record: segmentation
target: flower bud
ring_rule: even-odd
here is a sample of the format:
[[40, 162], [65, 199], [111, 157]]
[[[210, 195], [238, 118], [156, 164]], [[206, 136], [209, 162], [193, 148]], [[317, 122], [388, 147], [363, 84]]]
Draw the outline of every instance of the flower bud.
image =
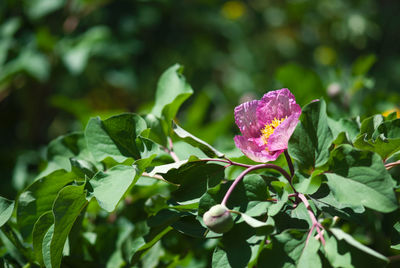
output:
[[210, 208], [203, 216], [203, 220], [206, 226], [212, 231], [216, 233], [224, 233], [229, 231], [233, 226], [233, 220], [230, 214], [230, 213], [225, 206], [219, 204]]

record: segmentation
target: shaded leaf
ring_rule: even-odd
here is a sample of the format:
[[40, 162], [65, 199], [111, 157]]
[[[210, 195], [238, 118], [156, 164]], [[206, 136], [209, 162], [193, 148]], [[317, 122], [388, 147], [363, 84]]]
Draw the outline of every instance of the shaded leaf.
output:
[[[62, 254], [67, 237], [76, 219], [79, 215], [81, 211], [87, 203], [86, 196], [84, 189], [84, 185], [80, 186], [74, 186], [70, 185], [63, 188], [59, 193], [53, 205], [54, 229], [50, 227], [43, 240], [43, 259], [46, 267], [60, 267], [61, 265]], [[50, 236], [51, 240], [49, 241]]]
[[[339, 248], [337, 241], [334, 236], [332, 236], [327, 239], [326, 240], [325, 248], [324, 249], [325, 255], [333, 267], [337, 267], [350, 268], [354, 267], [351, 263], [351, 256], [350, 252], [343, 252], [343, 249]], [[343, 254], [339, 253], [342, 252]]]
[[354, 142], [355, 147], [365, 150], [372, 151], [377, 153], [385, 160], [395, 153], [400, 151], [400, 119], [397, 119], [384, 122], [382, 116], [378, 115], [365, 119], [363, 122], [361, 131]]
[[58, 193], [63, 187], [77, 179], [76, 174], [62, 170], [57, 170], [46, 176], [35, 181], [22, 192], [17, 202], [17, 223], [22, 236], [26, 238], [32, 231], [35, 223], [41, 215], [51, 210], [55, 199]]
[[33, 236], [32, 240], [33, 246], [33, 253], [35, 257], [36, 261], [38, 261], [40, 265], [44, 266], [42, 248], [43, 240], [50, 227], [52, 226], [54, 222], [54, 218], [53, 214], [50, 210], [49, 212], [43, 214], [36, 222], [33, 229]]
[[336, 199], [341, 203], [357, 206], [362, 205], [381, 212], [390, 212], [398, 208], [397, 201], [393, 190], [394, 182], [390, 175], [384, 166], [380, 157], [376, 154], [370, 152], [357, 150], [348, 145], [341, 145], [332, 152], [329, 162], [329, 172], [324, 174], [328, 180], [328, 185]]
[[271, 221], [269, 221], [263, 222], [256, 219], [243, 213], [240, 213], [241, 216], [246, 223], [252, 227], [255, 228], [267, 226], [273, 226], [273, 222]]
[[312, 236], [309, 240], [307, 245], [305, 245], [303, 250], [298, 261], [297, 267], [300, 268], [305, 268], [314, 267], [312, 268], [322, 267], [322, 264], [320, 259], [318, 255], [318, 251], [320, 247], [320, 242], [315, 239]]
[[116, 161], [120, 163], [124, 161], [128, 158], [139, 159], [141, 156], [139, 148], [141, 141], [136, 141], [141, 132], [144, 131], [147, 127], [145, 120], [138, 115], [129, 113], [127, 113], [111, 117], [103, 121], [99, 117], [90, 119], [85, 130], [85, 136], [89, 150], [97, 161], [103, 161], [106, 157], [111, 157]]
[[0, 196], [0, 227], [2, 226], [8, 221], [12, 214], [14, 208], [15, 202], [7, 199]]
[[179, 185], [178, 189], [172, 192], [173, 201], [174, 199], [178, 202], [197, 202], [204, 193], [210, 188], [214, 187], [219, 184], [224, 177], [224, 171], [223, 166], [217, 164], [213, 164], [202, 162], [190, 162], [181, 166], [177, 169], [170, 169], [163, 177], [168, 181]]
[[377, 259], [378, 259], [383, 262], [387, 263], [389, 262], [388, 258], [387, 258], [381, 254], [367, 247], [356, 240], [351, 236], [340, 229], [336, 228], [331, 228], [330, 230], [338, 240], [343, 240], [347, 242], [350, 245]]
[[[231, 208], [237, 211], [245, 213], [256, 205], [256, 202], [250, 203], [248, 202], [255, 201], [259, 201], [257, 202], [265, 201], [268, 197], [266, 184], [263, 178], [259, 175], [252, 174], [244, 177], [242, 181], [238, 183], [229, 199], [227, 203], [227, 207]], [[229, 181], [229, 182], [222, 184], [216, 186], [208, 189], [206, 193], [201, 197], [199, 204], [199, 209], [198, 214], [202, 215], [209, 209], [216, 204], [220, 204], [226, 192], [229, 188], [233, 181]]]

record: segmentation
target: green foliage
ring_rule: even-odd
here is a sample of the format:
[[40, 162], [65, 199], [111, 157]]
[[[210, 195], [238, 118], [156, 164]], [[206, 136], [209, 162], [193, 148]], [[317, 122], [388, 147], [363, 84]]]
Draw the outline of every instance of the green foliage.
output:
[[[386, 160], [400, 151], [397, 142], [400, 136], [398, 119], [378, 115], [367, 118], [358, 126], [357, 120], [347, 119], [335, 120], [327, 116], [325, 100], [314, 101], [304, 107], [298, 124], [289, 142], [287, 165], [279, 159], [274, 163], [257, 165], [235, 162], [203, 140], [188, 132], [172, 121], [182, 103], [192, 93], [178, 66], [174, 65], [160, 77], [155, 106], [150, 114], [123, 113], [103, 120], [98, 117], [90, 119], [84, 131], [61, 136], [48, 144], [44, 168], [13, 202], [0, 197], [0, 255], [6, 262], [53, 267], [68, 265], [80, 267], [85, 263], [103, 267], [154, 266], [193, 265], [219, 267], [326, 267], [361, 267], [372, 263], [377, 267], [384, 267], [390, 261], [386, 256], [397, 250], [398, 244], [395, 238], [391, 247], [390, 237], [383, 238], [385, 246], [376, 251], [369, 247], [378, 242], [374, 236], [358, 236], [382, 218], [394, 229], [398, 230], [398, 200], [397, 193], [398, 183], [387, 169], [399, 163], [386, 164]], [[290, 169], [292, 157], [294, 161], [294, 174]], [[171, 95], [167, 94], [172, 86], [176, 91]], [[178, 160], [178, 155], [189, 156]]]
[[311, 103], [304, 107], [299, 124], [292, 136], [289, 143], [289, 152], [297, 161], [301, 170], [309, 171], [309, 172], [323, 165], [328, 160], [329, 154], [329, 148], [333, 140], [333, 136], [328, 124], [328, 119], [326, 113], [326, 105], [324, 101], [320, 100]]
[[[299, 1], [181, 1], [5, 0], [0, 2], [0, 119], [2, 123], [0, 154], [0, 230], [0, 266], [9, 267], [333, 267], [398, 267], [395, 256], [400, 253], [399, 200], [400, 119], [394, 108], [398, 108], [400, 79], [397, 34], [399, 3], [367, 0]], [[289, 144], [289, 156], [294, 162], [294, 174], [282, 155], [272, 164], [283, 170], [263, 166], [245, 174], [236, 185], [234, 179], [256, 165], [235, 148], [232, 138], [237, 131], [232, 113], [234, 106], [249, 99], [257, 99], [268, 90], [289, 87], [303, 109], [303, 114]], [[202, 217], [210, 208], [221, 203], [232, 186], [232, 191], [226, 204], [233, 221], [233, 228], [223, 235], [207, 230]]]
[[6, 223], [9, 219], [11, 217], [14, 207], [14, 201], [11, 201], [6, 199], [2, 197], [0, 197], [0, 227]]

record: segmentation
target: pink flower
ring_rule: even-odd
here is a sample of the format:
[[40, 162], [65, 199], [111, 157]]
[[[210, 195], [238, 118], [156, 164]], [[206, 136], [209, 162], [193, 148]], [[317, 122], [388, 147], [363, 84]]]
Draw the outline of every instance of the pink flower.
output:
[[289, 140], [298, 123], [301, 112], [301, 107], [297, 104], [293, 95], [287, 88], [269, 92], [264, 95], [261, 100], [255, 100], [243, 103], [235, 108], [235, 121], [243, 136], [235, 136], [234, 140], [237, 147], [249, 158], [257, 162], [266, 162], [276, 160], [281, 153], [287, 148]]

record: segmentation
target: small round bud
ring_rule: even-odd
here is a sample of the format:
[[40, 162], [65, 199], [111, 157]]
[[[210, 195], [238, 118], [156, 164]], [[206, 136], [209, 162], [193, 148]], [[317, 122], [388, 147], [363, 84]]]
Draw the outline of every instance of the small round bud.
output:
[[233, 220], [228, 209], [224, 206], [219, 204], [210, 208], [203, 216], [203, 220], [206, 226], [212, 231], [216, 233], [224, 233], [229, 231], [233, 226]]

